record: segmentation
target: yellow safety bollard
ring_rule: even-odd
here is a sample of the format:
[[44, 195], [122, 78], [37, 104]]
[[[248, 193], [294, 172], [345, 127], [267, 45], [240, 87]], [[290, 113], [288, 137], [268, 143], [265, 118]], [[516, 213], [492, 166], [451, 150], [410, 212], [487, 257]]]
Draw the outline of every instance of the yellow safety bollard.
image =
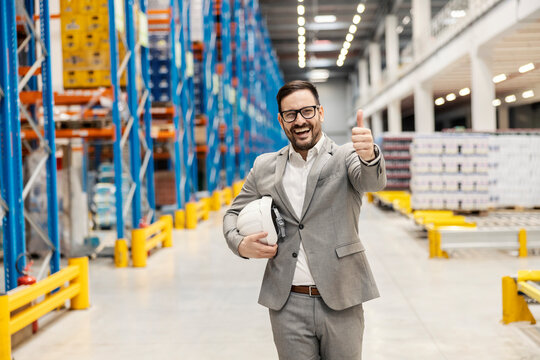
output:
[[198, 204], [193, 202], [190, 202], [186, 204], [186, 228], [189, 229], [194, 229], [197, 227], [198, 215]]
[[518, 232], [519, 250], [519, 257], [527, 257], [528, 253], [527, 246], [527, 233], [525, 229], [520, 229], [519, 234]]
[[209, 218], [211, 206], [211, 198], [207, 197], [202, 199], [202, 220], [208, 220]]
[[240, 193], [243, 186], [243, 182], [241, 181], [233, 184], [233, 196], [236, 197]]
[[87, 257], [82, 257], [78, 258], [72, 258], [68, 259], [68, 266], [79, 266], [79, 273], [77, 277], [70, 281], [70, 284], [80, 284], [80, 289], [78, 295], [72, 298], [70, 303], [72, 310], [80, 310], [89, 308], [90, 304], [89, 295], [89, 266]]
[[115, 265], [117, 267], [127, 267], [128, 265], [128, 247], [126, 239], [117, 239], [115, 243], [114, 255]]
[[146, 239], [146, 233], [145, 229], [137, 229], [132, 231], [131, 249], [132, 257], [132, 262], [134, 267], [145, 267], [147, 262]]
[[184, 229], [186, 226], [186, 218], [185, 211], [183, 210], [177, 210], [175, 213], [175, 228], [178, 229]]
[[221, 191], [217, 190], [215, 190], [212, 195], [211, 200], [211, 210], [214, 211], [219, 211], [221, 207], [222, 200], [221, 199]]
[[10, 321], [10, 313], [8, 305], [9, 298], [8, 295], [0, 295], [0, 360], [11, 360], [11, 344]]
[[160, 218], [160, 220], [164, 221], [166, 224], [166, 226], [164, 230], [167, 234], [162, 244], [163, 247], [172, 247], [173, 245], [173, 240], [172, 233], [173, 223], [172, 216], [170, 215], [165, 215]]
[[223, 191], [223, 198], [224, 202], [226, 205], [230, 205], [232, 203], [233, 195], [232, 189], [230, 187], [226, 187]]
[[523, 321], [528, 321], [532, 324], [536, 324], [536, 321], [529, 309], [524, 297], [518, 294], [517, 284], [515, 280], [508, 276], [502, 277], [502, 297], [503, 317], [502, 321], [504, 324], [508, 324], [512, 322]]
[[368, 192], [367, 194], [366, 192], [366, 196], [368, 203], [373, 203], [374, 200], [373, 193]]

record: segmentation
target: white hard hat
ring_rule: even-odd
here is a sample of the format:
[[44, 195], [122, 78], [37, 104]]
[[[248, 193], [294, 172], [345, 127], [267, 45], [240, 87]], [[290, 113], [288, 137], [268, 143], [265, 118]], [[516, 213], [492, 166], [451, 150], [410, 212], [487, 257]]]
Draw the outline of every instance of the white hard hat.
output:
[[238, 216], [237, 223], [237, 228], [241, 236], [246, 236], [261, 232], [268, 232], [268, 237], [258, 240], [261, 242], [270, 245], [276, 244], [279, 238], [285, 237], [285, 224], [277, 208], [274, 206], [272, 198], [268, 195], [247, 204], [241, 211]]

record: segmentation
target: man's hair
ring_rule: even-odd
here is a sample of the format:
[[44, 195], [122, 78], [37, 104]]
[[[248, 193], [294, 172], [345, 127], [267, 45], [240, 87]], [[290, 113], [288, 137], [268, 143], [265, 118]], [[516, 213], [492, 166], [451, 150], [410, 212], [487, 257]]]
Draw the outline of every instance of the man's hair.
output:
[[307, 81], [299, 80], [294, 80], [289, 82], [282, 86], [278, 92], [276, 97], [279, 111], [281, 112], [281, 101], [287, 96], [297, 91], [306, 89], [310, 91], [314, 96], [316, 101], [316, 105], [320, 105], [319, 96], [317, 90], [313, 84]]

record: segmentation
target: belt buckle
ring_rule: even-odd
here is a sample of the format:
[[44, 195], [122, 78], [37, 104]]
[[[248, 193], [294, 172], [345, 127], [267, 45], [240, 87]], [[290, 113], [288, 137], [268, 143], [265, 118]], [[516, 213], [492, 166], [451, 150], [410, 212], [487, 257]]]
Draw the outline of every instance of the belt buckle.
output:
[[311, 286], [308, 286], [309, 291], [309, 295], [310, 297], [314, 296], [312, 294], [312, 288], [316, 288], [317, 287], [313, 285], [309, 285]]

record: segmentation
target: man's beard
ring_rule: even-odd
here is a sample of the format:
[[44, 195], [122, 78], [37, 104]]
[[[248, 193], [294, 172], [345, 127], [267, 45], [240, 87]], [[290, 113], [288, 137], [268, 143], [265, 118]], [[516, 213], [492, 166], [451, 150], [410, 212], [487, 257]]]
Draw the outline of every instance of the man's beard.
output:
[[320, 130], [316, 133], [313, 132], [313, 126], [309, 125], [308, 124], [309, 129], [311, 132], [312, 138], [311, 136], [311, 141], [307, 143], [300, 143], [302, 144], [297, 143], [297, 140], [294, 135], [294, 130], [296, 129], [306, 127], [304, 126], [296, 126], [292, 128], [291, 128], [289, 132], [286, 132], [286, 134], [291, 143], [293, 147], [296, 151], [302, 151], [309, 150], [314, 147], [319, 139]]

